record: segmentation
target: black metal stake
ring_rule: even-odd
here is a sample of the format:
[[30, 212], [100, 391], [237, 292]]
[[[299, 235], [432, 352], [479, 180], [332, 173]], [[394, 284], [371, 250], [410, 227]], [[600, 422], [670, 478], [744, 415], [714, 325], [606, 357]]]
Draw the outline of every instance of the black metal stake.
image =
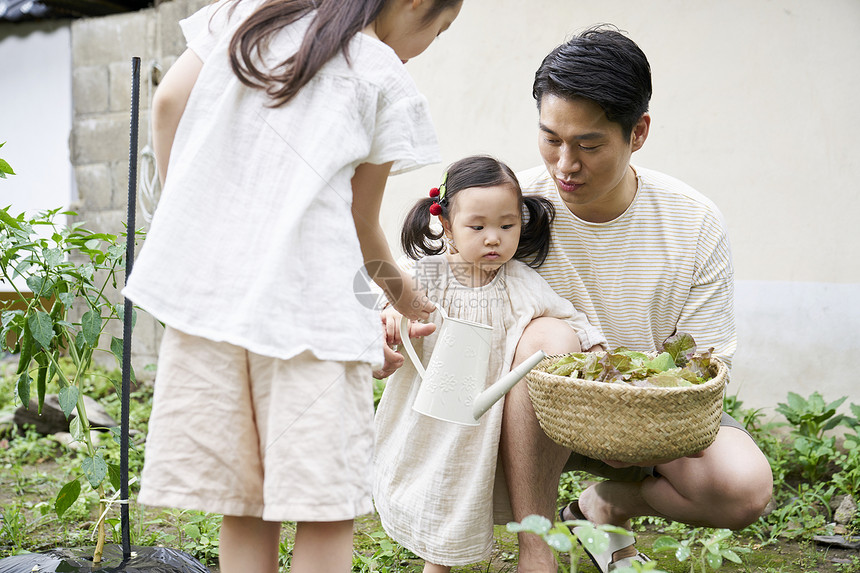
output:
[[[121, 506], [121, 529], [123, 553], [124, 560], [131, 556], [130, 539], [128, 493], [128, 472], [130, 389], [131, 349], [133, 306], [126, 297], [124, 303], [121, 415], [121, 460], [120, 464], [121, 484], [120, 488]], [[126, 249], [126, 284], [132, 269], [134, 254], [138, 141], [140, 57], [132, 57], [132, 80], [128, 194], [127, 234]]]

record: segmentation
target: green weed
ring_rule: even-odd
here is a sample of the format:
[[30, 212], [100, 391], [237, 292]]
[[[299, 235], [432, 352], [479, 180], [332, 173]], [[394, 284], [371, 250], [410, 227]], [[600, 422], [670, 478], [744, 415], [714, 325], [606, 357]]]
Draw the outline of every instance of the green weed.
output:
[[[380, 571], [391, 572], [408, 571], [406, 559], [415, 558], [410, 552], [390, 539], [381, 528], [375, 531], [361, 534], [369, 543], [362, 543], [361, 539], [357, 540], [359, 547], [354, 550], [352, 564], [352, 573], [370, 573]], [[360, 548], [363, 544], [370, 548], [363, 551]]]
[[187, 552], [205, 565], [217, 563], [221, 520], [220, 516], [197, 511], [171, 509], [164, 512], [167, 521], [172, 527], [173, 533], [164, 533], [161, 539], [163, 544], [172, 546]]
[[690, 573], [700, 572], [705, 573], [709, 568], [715, 570], [721, 568], [725, 560], [739, 564], [743, 563], [738, 553], [750, 552], [747, 548], [738, 546], [734, 543], [729, 542], [733, 532], [726, 529], [711, 530], [700, 528], [696, 528], [689, 531], [685, 538], [678, 540], [670, 536], [662, 536], [655, 541], [652, 547], [653, 551], [658, 552], [672, 551], [679, 562], [690, 562]]

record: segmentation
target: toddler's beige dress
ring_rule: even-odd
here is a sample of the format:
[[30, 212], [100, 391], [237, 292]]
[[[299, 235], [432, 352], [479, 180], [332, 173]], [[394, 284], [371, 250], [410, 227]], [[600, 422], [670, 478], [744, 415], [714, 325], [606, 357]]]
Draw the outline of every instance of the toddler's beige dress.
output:
[[[492, 548], [494, 513], [494, 488], [497, 496], [497, 512], [508, 518], [507, 493], [503, 483], [497, 482], [497, 456], [504, 400], [497, 402], [473, 428], [437, 420], [413, 411], [412, 405], [421, 381], [408, 357], [404, 365], [388, 381], [376, 415], [377, 446], [375, 455], [374, 500], [384, 529], [392, 539], [431, 563], [454, 566], [477, 562], [487, 558]], [[491, 282], [480, 288], [465, 287], [456, 280], [457, 267], [449, 264], [444, 254], [421, 259], [414, 267], [415, 277], [426, 287], [432, 300], [443, 307], [450, 317], [486, 324], [493, 328], [487, 384], [493, 383], [509, 371], [517, 343], [526, 325], [535, 317], [548, 316], [567, 320], [579, 335], [582, 348], [605, 344], [605, 339], [570, 302], [558, 296], [536, 272], [521, 262], [513, 260], [502, 266]], [[437, 311], [430, 318], [438, 325], [435, 333], [423, 339], [412, 340], [418, 355], [426, 365], [436, 341], [441, 319]]]

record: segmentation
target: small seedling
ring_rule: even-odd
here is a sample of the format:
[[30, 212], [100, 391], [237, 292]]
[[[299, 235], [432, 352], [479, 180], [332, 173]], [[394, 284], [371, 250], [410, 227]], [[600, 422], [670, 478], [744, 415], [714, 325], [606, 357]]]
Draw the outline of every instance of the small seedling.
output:
[[[662, 536], [655, 541], [652, 547], [653, 551], [658, 552], [673, 551], [677, 560], [682, 563], [689, 561], [690, 565], [690, 573], [700, 572], [705, 573], [709, 568], [715, 570], [720, 568], [726, 559], [740, 565], [742, 562], [738, 552], [749, 552], [748, 548], [730, 547], [726, 542], [732, 537], [732, 532], [727, 529], [718, 529], [708, 536], [702, 529], [693, 529], [690, 536], [680, 541], [670, 536]], [[698, 545], [702, 545], [699, 550]]]
[[[511, 522], [507, 524], [508, 531], [518, 533], [523, 532], [532, 533], [540, 536], [553, 552], [559, 565], [559, 569], [565, 573], [577, 573], [580, 560], [586, 558], [585, 551], [596, 554], [606, 551], [609, 546], [609, 533], [614, 533], [632, 536], [632, 533], [620, 527], [609, 525], [596, 525], [584, 520], [572, 520], [553, 523], [547, 518], [531, 514], [520, 522]], [[619, 567], [613, 570], [616, 573], [635, 573], [643, 571], [651, 571], [657, 573], [667, 573], [657, 568], [656, 562], [634, 563], [634, 567]], [[567, 555], [569, 559], [569, 566], [561, 556]], [[573, 528], [577, 530], [574, 535]]]

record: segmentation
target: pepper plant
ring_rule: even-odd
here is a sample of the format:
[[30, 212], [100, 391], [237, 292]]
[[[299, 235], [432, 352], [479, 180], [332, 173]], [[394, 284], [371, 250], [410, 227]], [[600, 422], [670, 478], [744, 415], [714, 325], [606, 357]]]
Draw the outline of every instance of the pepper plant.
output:
[[[7, 175], [13, 175], [15, 174], [8, 162], [0, 158], [0, 179], [4, 179], [7, 178]], [[0, 149], [5, 145], [5, 142], [0, 143]]]
[[[41, 415], [47, 389], [56, 386], [62, 411], [70, 422], [70, 432], [75, 440], [83, 444], [81, 466], [82, 472], [60, 490], [54, 504], [57, 515], [61, 516], [81, 494], [82, 482], [97, 491], [99, 500], [98, 534], [94, 560], [99, 563], [105, 538], [105, 521], [108, 501], [105, 492], [106, 479], [118, 491], [120, 486], [119, 466], [105, 462], [104, 453], [92, 439], [84, 400], [84, 381], [97, 352], [113, 353], [121, 364], [122, 340], [112, 335], [108, 350], [101, 345], [105, 329], [112, 320], [123, 320], [123, 303], [113, 303], [108, 295], [117, 288], [117, 275], [125, 269], [125, 245], [116, 235], [87, 231], [80, 222], [67, 226], [56, 223], [58, 215], [76, 216], [57, 209], [42, 212], [35, 216], [11, 215], [7, 207], [0, 210], [0, 281], [14, 292], [13, 300], [3, 304], [0, 332], [0, 349], [18, 355], [16, 395], [23, 406], [36, 408]], [[68, 356], [75, 368], [60, 367], [60, 358]], [[118, 440], [118, 427], [109, 429]]]

